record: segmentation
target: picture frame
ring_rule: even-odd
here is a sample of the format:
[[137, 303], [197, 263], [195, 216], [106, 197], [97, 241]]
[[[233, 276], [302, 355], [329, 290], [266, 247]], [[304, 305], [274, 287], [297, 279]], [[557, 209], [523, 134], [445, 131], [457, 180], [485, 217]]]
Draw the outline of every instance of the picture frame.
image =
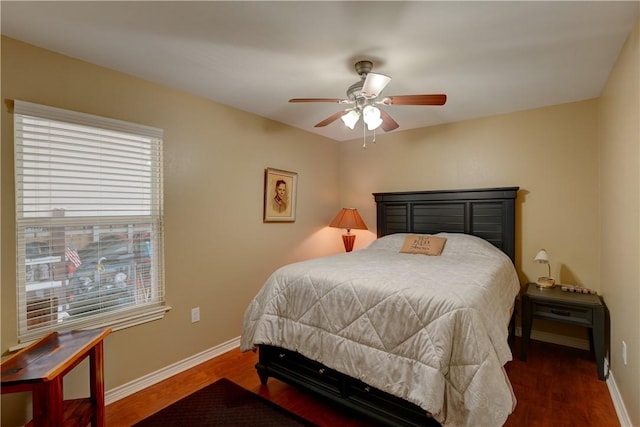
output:
[[298, 173], [268, 167], [265, 169], [264, 182], [263, 222], [295, 222], [296, 218], [297, 180]]

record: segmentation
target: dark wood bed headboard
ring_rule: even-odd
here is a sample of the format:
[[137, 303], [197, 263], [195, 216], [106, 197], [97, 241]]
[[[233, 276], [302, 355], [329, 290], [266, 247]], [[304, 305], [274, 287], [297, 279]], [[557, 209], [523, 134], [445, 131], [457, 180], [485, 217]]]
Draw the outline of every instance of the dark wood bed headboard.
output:
[[490, 242], [507, 254], [515, 264], [515, 201], [519, 187], [504, 187], [479, 189], [406, 192], [373, 193], [377, 206], [377, 233], [378, 237], [396, 233], [416, 233], [433, 234], [439, 232], [464, 233], [480, 237]]

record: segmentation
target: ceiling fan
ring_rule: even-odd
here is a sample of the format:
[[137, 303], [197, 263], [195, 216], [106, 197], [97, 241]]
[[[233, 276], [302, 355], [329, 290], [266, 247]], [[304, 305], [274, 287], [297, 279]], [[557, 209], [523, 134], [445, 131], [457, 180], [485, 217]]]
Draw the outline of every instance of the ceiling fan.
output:
[[413, 106], [432, 105], [440, 106], [446, 103], [447, 98], [445, 94], [412, 95], [390, 96], [379, 99], [380, 94], [390, 81], [391, 77], [381, 74], [371, 72], [373, 65], [371, 61], [363, 60], [355, 63], [355, 71], [360, 75], [361, 79], [346, 90], [347, 99], [335, 98], [293, 98], [288, 101], [294, 103], [326, 102], [351, 105], [347, 109], [337, 112], [318, 123], [313, 127], [324, 127], [341, 117], [347, 127], [353, 129], [361, 116], [370, 131], [381, 127], [386, 132], [396, 129], [400, 126], [390, 115], [377, 105], [382, 105], [386, 106], [405, 105]]

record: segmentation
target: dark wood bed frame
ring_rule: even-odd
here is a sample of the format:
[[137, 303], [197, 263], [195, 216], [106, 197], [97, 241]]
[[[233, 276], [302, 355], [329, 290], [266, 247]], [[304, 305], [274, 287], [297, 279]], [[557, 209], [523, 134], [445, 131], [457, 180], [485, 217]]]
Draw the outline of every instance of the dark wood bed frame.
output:
[[[377, 206], [377, 237], [398, 233], [418, 233], [433, 234], [439, 232], [448, 232], [472, 234], [489, 241], [508, 255], [515, 264], [515, 203], [518, 187], [479, 189], [407, 192], [373, 193]], [[270, 376], [312, 392], [337, 404], [363, 415], [379, 425], [439, 426], [437, 422], [423, 409], [412, 403], [376, 389], [358, 380], [331, 369], [296, 352], [268, 345], [259, 345], [259, 362], [255, 365], [262, 384], [266, 384]]]

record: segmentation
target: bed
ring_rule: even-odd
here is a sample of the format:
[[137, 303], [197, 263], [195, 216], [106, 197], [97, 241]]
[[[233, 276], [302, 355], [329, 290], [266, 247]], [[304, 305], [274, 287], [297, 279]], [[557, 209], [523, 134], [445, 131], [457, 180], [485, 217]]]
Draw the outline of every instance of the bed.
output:
[[[378, 238], [365, 249], [291, 264], [274, 272], [250, 304], [245, 313], [241, 345], [243, 351], [259, 348], [258, 374], [263, 385], [271, 377], [299, 386], [367, 417], [379, 425], [502, 425], [515, 406], [515, 399], [503, 366], [512, 357], [507, 340], [513, 305], [520, 286], [513, 264], [515, 257], [515, 203], [518, 187], [501, 188], [435, 191], [376, 193]], [[446, 240], [441, 255], [431, 256], [400, 253], [406, 238], [415, 235], [432, 235]]]

